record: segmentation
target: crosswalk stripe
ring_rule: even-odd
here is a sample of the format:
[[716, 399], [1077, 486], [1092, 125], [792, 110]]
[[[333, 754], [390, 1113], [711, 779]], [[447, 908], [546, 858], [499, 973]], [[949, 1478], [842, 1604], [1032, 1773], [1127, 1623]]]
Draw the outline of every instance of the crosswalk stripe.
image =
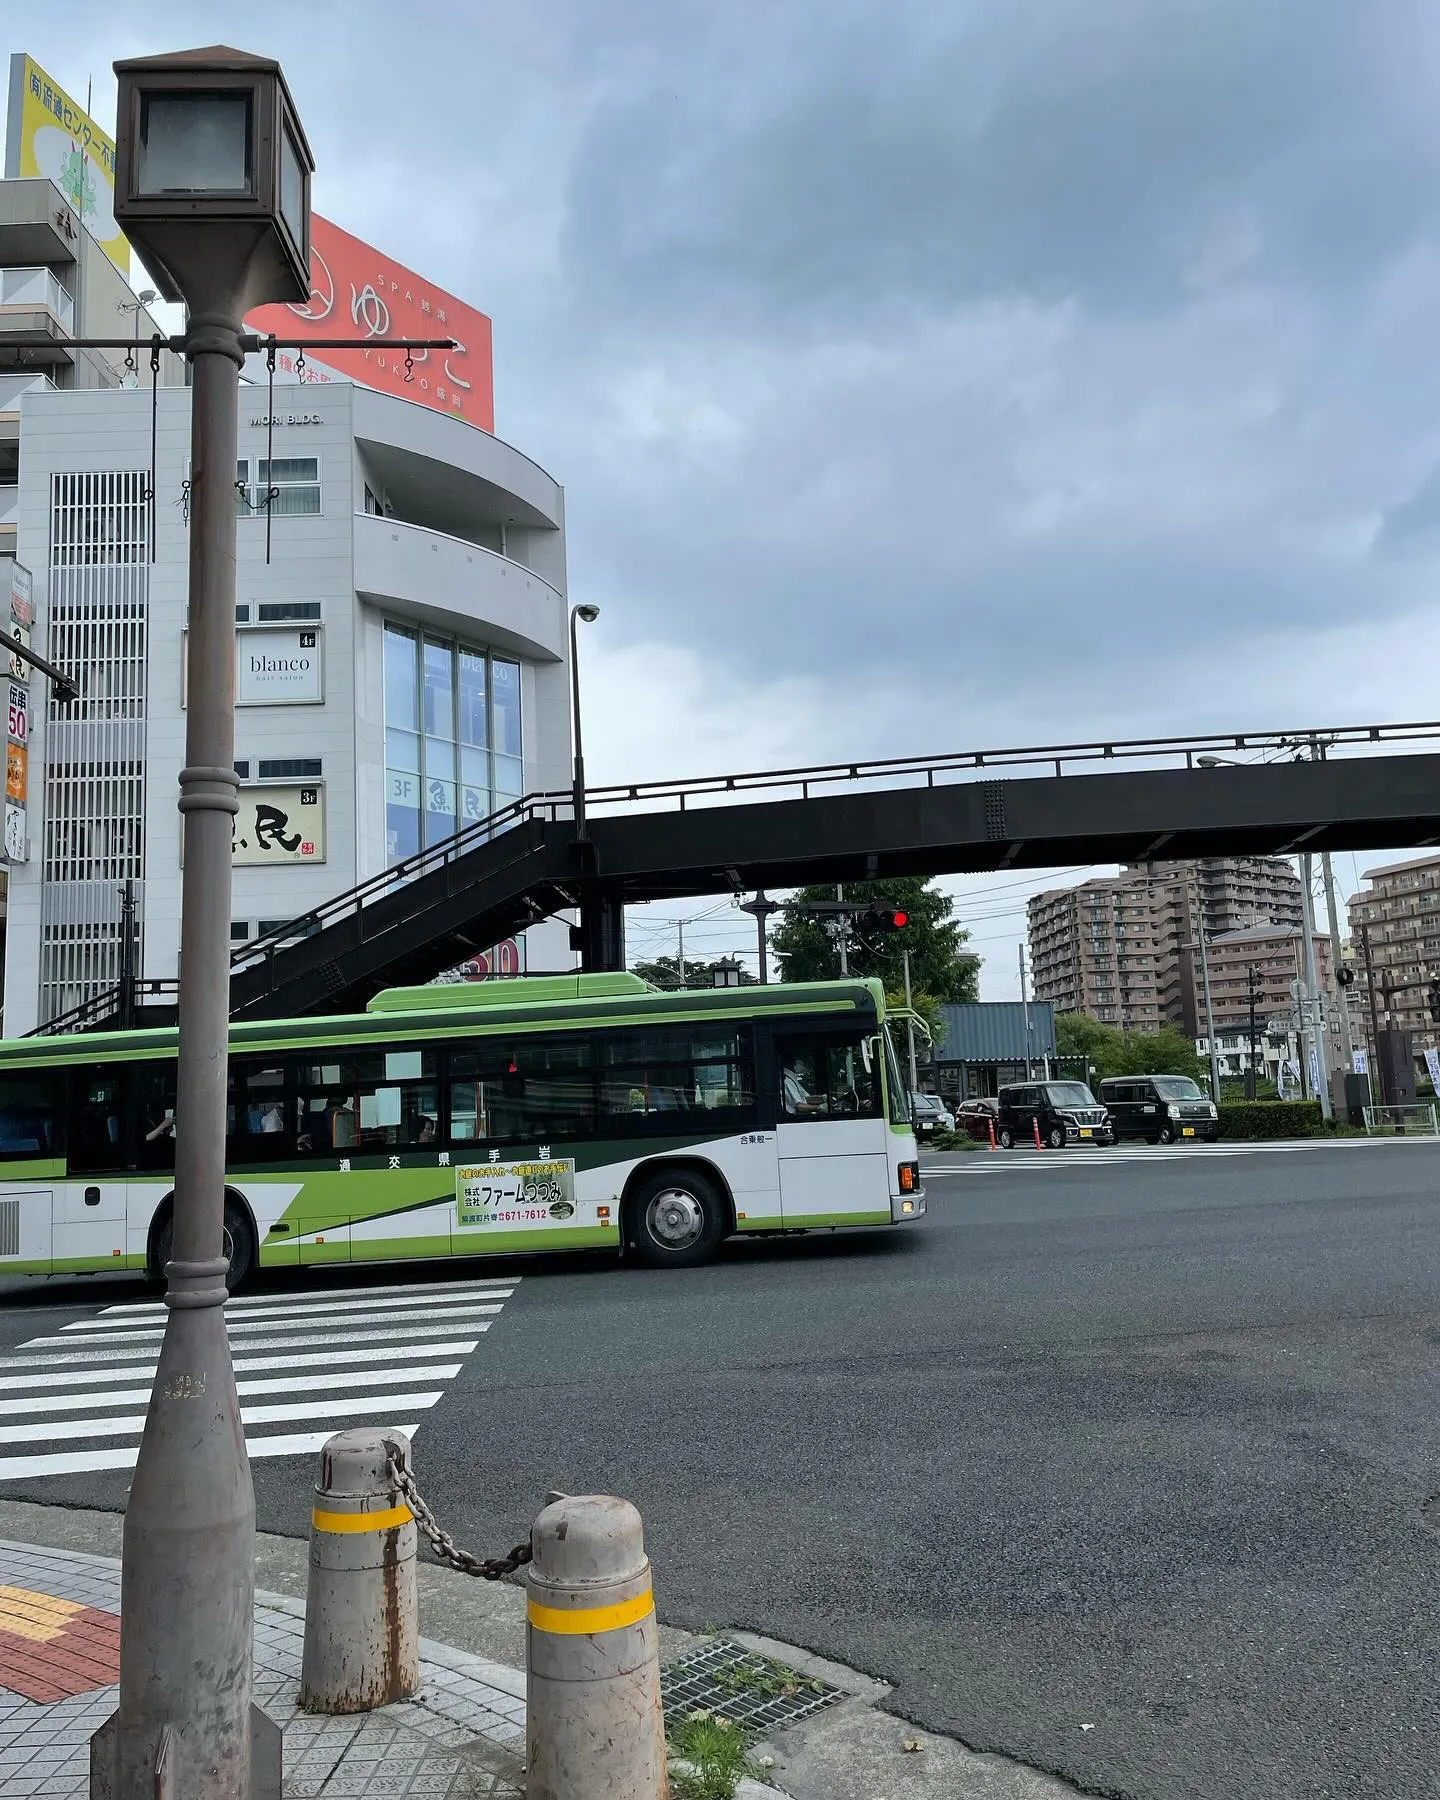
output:
[[[290, 1356], [233, 1357], [236, 1373], [293, 1368], [353, 1367], [443, 1356], [466, 1356], [477, 1347], [477, 1339], [353, 1350], [328, 1350]], [[6, 1379], [6, 1391], [17, 1392], [28, 1387], [72, 1387], [112, 1381], [151, 1379], [158, 1362], [158, 1351], [146, 1363], [76, 1369], [55, 1367], [56, 1358], [22, 1358], [0, 1359], [0, 1367], [31, 1370]]]
[[[298, 1289], [293, 1295], [277, 1292], [230, 1296], [225, 1307], [229, 1315], [267, 1306], [282, 1305], [295, 1310], [309, 1304], [335, 1300], [398, 1300], [403, 1303], [428, 1304], [452, 1294], [471, 1295], [483, 1294], [492, 1298], [510, 1297], [514, 1292], [515, 1278], [485, 1280], [427, 1283], [421, 1291], [412, 1284], [339, 1288], [323, 1290]], [[150, 1314], [163, 1317], [168, 1309], [163, 1301], [149, 1302], [119, 1302], [103, 1309], [101, 1315], [122, 1314], [138, 1317]]]
[[[230, 1332], [275, 1328], [278, 1320], [303, 1326], [324, 1320], [342, 1323], [345, 1315], [362, 1311], [371, 1319], [402, 1321], [417, 1315], [422, 1305], [429, 1316], [452, 1317], [479, 1310], [498, 1312], [504, 1302], [491, 1300], [468, 1301], [458, 1296], [453, 1303], [448, 1299], [442, 1304], [415, 1300], [403, 1308], [396, 1301], [385, 1302], [385, 1310], [377, 1310], [372, 1304], [352, 1300], [330, 1303], [320, 1307], [290, 1307], [278, 1304], [245, 1315], [226, 1318]], [[112, 1313], [92, 1319], [75, 1321], [64, 1328], [65, 1332], [86, 1335], [111, 1328], [118, 1322]], [[163, 1328], [165, 1313], [153, 1317], [136, 1320], [138, 1329]]]
[[[81, 1410], [99, 1405], [146, 1406], [152, 1389], [146, 1387], [106, 1391], [103, 1395], [93, 1394], [58, 1396], [46, 1395], [0, 1400], [0, 1418], [50, 1411]], [[237, 1392], [242, 1397], [295, 1391], [294, 1377], [237, 1381]], [[308, 1392], [351, 1390], [365, 1383], [356, 1377], [333, 1375], [306, 1376], [305, 1385]], [[459, 1373], [461, 1364], [453, 1363], [407, 1368], [404, 1373], [413, 1380], [448, 1380]], [[394, 1375], [378, 1372], [369, 1378], [374, 1385], [389, 1387], [393, 1385]]]
[[[28, 1340], [26, 1347], [66, 1347], [73, 1353], [66, 1361], [92, 1363], [91, 1347], [97, 1343], [124, 1345], [135, 1344], [135, 1354], [157, 1354], [164, 1329], [103, 1334], [81, 1340], [72, 1336], [56, 1335]], [[237, 1343], [232, 1336], [232, 1350], [249, 1351], [262, 1348], [285, 1348], [336, 1344], [337, 1334], [334, 1330], [309, 1336], [293, 1331], [277, 1337], [244, 1338]], [[458, 1326], [454, 1323], [410, 1327], [404, 1335], [410, 1340], [452, 1336], [457, 1329], [481, 1334], [490, 1328], [494, 1318], [465, 1318]], [[395, 1341], [395, 1333], [386, 1331], [346, 1333], [345, 1341], [351, 1343], [390, 1343]], [[501, 1309], [486, 1307], [482, 1311], [496, 1315]]]
[[[345, 1425], [421, 1418], [439, 1403], [519, 1285], [491, 1280], [365, 1290], [356, 1288], [290, 1296], [277, 1291], [225, 1309], [248, 1454], [267, 1459], [311, 1454]], [[164, 1309], [147, 1303], [114, 1305], [17, 1346], [17, 1353], [0, 1359], [0, 1483], [134, 1467], [167, 1318]]]
[[[137, 1329], [108, 1332], [100, 1328], [116, 1324], [113, 1319], [78, 1321], [64, 1327], [60, 1342], [112, 1343], [151, 1340], [158, 1342], [164, 1335], [164, 1324], [151, 1325], [147, 1322]], [[292, 1319], [282, 1315], [260, 1319], [227, 1320], [227, 1330], [233, 1342], [238, 1334], [282, 1330], [300, 1330], [328, 1323], [334, 1330], [342, 1329], [348, 1321], [344, 1316], [331, 1320], [325, 1315], [307, 1313]], [[501, 1304], [481, 1302], [436, 1309], [440, 1320], [499, 1315]], [[371, 1312], [365, 1316], [365, 1323], [409, 1323], [417, 1314], [385, 1310]]]
[[[85, 1451], [0, 1457], [0, 1481], [13, 1481], [105, 1470], [128, 1470], [136, 1465], [139, 1443], [132, 1446]], [[247, 1439], [247, 1450], [251, 1460], [316, 1454], [333, 1433], [321, 1432], [285, 1434]], [[386, 1421], [378, 1428], [397, 1431], [413, 1438], [418, 1428], [415, 1422], [397, 1424]]]

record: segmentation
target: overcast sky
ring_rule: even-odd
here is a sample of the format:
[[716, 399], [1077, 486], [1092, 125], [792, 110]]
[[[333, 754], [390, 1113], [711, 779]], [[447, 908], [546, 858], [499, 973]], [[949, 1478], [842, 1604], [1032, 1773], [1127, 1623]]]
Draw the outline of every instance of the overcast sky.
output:
[[[493, 315], [498, 428], [567, 486], [571, 593], [604, 609], [586, 636], [587, 763], [597, 780], [1037, 741], [1432, 717], [1440, 629], [1432, 596], [1440, 547], [1440, 106], [1440, 9], [1419, 0], [791, 0], [549, 0], [277, 5], [260, 0], [225, 28], [240, 46], [281, 58], [317, 156], [316, 208]], [[90, 0], [32, 14], [15, 42], [113, 122], [113, 57], [211, 42], [214, 6], [151, 3], [143, 27]], [[978, 876], [971, 908], [987, 999], [1011, 995], [1024, 888]]]

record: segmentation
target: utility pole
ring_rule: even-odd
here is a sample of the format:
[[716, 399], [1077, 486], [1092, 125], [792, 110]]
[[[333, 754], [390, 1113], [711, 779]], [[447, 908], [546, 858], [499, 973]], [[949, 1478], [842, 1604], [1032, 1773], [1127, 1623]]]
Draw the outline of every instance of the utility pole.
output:
[[1348, 990], [1339, 982], [1343, 959], [1341, 937], [1331, 854], [1327, 849], [1321, 853], [1321, 866], [1327, 906], [1327, 914], [1332, 960], [1332, 979], [1339, 1001], [1341, 1041], [1345, 1073], [1353, 1073], [1355, 1048], [1348, 1001]]
[[1257, 1097], [1257, 1076], [1256, 1065], [1258, 1033], [1256, 1004], [1259, 976], [1256, 967], [1252, 964], [1247, 966], [1249, 1050], [1249, 1062], [1246, 1081], [1246, 1099], [1253, 1102]]
[[1318, 988], [1314, 947], [1315, 924], [1313, 894], [1313, 859], [1308, 852], [1302, 855], [1302, 895], [1304, 922], [1305, 984], [1306, 993], [1303, 1012], [1308, 1059], [1312, 1078], [1318, 1086], [1323, 1119], [1329, 1122], [1333, 1117], [1323, 1020], [1319, 1012], [1322, 1003]]
[[1371, 1017], [1373, 1067], [1370, 1072], [1372, 1089], [1377, 1080], [1381, 1106], [1389, 1104], [1388, 1086], [1385, 1076], [1385, 1064], [1380, 1052], [1379, 1038], [1380, 1032], [1375, 973], [1368, 927], [1361, 925], [1358, 934], [1366, 973], [1370, 1019]]
[[[839, 971], [842, 978], [848, 977], [848, 923], [843, 914], [837, 915], [839, 923], [838, 941]], [[844, 903], [844, 893], [843, 884], [836, 884], [835, 890], [836, 902]]]
[[679, 986], [683, 991], [687, 986], [684, 952], [684, 920], [677, 920], [677, 936], [678, 942], [677, 963], [679, 975]]
[[1202, 904], [1199, 919], [1198, 943], [1201, 959], [1203, 994], [1206, 1017], [1206, 1025], [1213, 1099], [1218, 1107], [1221, 1096], [1221, 1079], [1209, 974], [1207, 940], [1207, 933]]
[[1019, 974], [1025, 1036], [1026, 1068], [1027, 1081], [1033, 1078], [1033, 1061], [1031, 1043], [1032, 1026], [1029, 1005], [1024, 944], [1018, 947]]
[[[907, 1021], [909, 1069], [910, 1089], [912, 1094], [918, 1090], [918, 1083], [915, 1038], [914, 1021], [912, 1016]], [[905, 1003], [908, 1010], [913, 1006], [909, 952], [907, 948], [902, 951], [903, 961]]]

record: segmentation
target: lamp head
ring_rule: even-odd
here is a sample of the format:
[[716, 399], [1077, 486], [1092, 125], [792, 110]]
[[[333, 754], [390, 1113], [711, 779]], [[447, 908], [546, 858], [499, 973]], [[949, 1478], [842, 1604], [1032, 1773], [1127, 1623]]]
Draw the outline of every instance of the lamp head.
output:
[[259, 303], [302, 301], [309, 293], [310, 179], [315, 165], [278, 62], [219, 46], [117, 63], [115, 219], [154, 276], [161, 296], [197, 312], [244, 313]]
[[593, 623], [598, 619], [600, 612], [598, 605], [588, 603], [577, 605], [575, 610], [579, 619], [587, 623]]

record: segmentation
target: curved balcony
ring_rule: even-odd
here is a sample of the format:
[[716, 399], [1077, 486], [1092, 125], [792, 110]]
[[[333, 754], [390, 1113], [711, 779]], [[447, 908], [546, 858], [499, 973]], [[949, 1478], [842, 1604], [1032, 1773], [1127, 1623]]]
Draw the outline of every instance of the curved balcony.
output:
[[541, 530], [563, 527], [563, 493], [558, 483], [527, 456], [495, 436], [426, 406], [356, 386], [354, 390], [354, 434], [368, 465], [396, 496], [398, 510], [409, 515], [433, 507], [457, 508], [463, 513]]
[[464, 540], [422, 527], [370, 514], [357, 514], [354, 521], [354, 586], [361, 597], [459, 636], [481, 637], [486, 644], [537, 661], [563, 661], [568, 617], [563, 596], [543, 579], [517, 562]]

